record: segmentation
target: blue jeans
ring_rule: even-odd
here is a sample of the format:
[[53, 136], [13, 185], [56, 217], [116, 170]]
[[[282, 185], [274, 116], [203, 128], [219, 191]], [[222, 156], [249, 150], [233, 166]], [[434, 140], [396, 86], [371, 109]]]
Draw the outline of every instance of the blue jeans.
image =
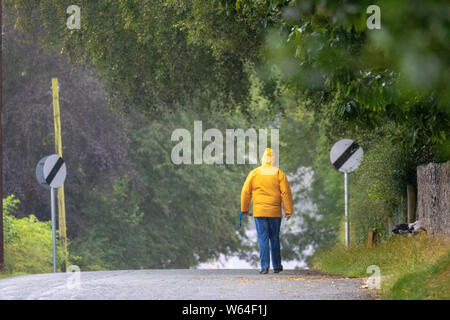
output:
[[258, 241], [259, 245], [261, 266], [262, 269], [270, 267], [269, 244], [270, 240], [271, 253], [272, 257], [272, 264], [274, 269], [278, 269], [281, 268], [281, 260], [280, 247], [279, 234], [281, 222], [281, 218], [269, 217], [254, 217], [258, 237]]

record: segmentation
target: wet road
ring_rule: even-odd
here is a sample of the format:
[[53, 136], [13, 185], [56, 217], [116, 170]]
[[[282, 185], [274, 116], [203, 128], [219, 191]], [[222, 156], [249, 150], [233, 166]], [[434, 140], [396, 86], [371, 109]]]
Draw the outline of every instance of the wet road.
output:
[[0, 299], [122, 299], [168, 299], [172, 300], [185, 299], [204, 299], [209, 300], [228, 299], [232, 300], [247, 299], [259, 299], [263, 300], [282, 299], [374, 299], [374, 295], [369, 290], [360, 288], [363, 283], [362, 279], [349, 279], [326, 275], [308, 270], [286, 270], [279, 274], [270, 273], [266, 275], [261, 275], [255, 270], [242, 270], [220, 269], [206, 270], [184, 269], [105, 271], [73, 273], [42, 274], [0, 279]]

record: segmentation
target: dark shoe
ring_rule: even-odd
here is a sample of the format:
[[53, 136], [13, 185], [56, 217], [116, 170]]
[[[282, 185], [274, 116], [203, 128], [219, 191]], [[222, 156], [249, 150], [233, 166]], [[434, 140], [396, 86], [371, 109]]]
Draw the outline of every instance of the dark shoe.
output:
[[268, 274], [268, 268], [265, 268], [261, 269], [259, 273], [262, 274]]
[[283, 271], [283, 267], [282, 266], [279, 268], [274, 269], [274, 273], [278, 273], [282, 271]]

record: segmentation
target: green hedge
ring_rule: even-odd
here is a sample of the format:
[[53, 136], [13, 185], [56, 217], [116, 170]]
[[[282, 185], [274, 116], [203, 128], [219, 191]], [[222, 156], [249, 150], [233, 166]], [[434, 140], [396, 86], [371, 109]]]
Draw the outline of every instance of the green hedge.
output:
[[[19, 219], [12, 215], [20, 201], [13, 196], [15, 195], [11, 195], [3, 200], [4, 238], [5, 236], [5, 273], [43, 273], [52, 272], [52, 243], [51, 222], [41, 222], [33, 215]], [[63, 258], [62, 251], [57, 246], [57, 261], [59, 265]]]

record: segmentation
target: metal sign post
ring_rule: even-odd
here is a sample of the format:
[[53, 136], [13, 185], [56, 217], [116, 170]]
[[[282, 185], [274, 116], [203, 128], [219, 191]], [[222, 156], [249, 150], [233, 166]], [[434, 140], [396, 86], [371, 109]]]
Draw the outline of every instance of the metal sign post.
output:
[[45, 188], [50, 189], [51, 195], [51, 214], [52, 236], [52, 256], [53, 272], [56, 272], [57, 268], [56, 267], [56, 189], [61, 186], [64, 182], [66, 177], [67, 171], [65, 163], [63, 159], [57, 154], [52, 154], [54, 155], [47, 156], [41, 159], [38, 163], [36, 167], [36, 177], [39, 183]]
[[340, 172], [344, 173], [344, 182], [345, 204], [345, 244], [347, 248], [349, 246], [350, 238], [349, 220], [348, 207], [348, 173], [355, 171], [360, 164], [362, 160], [363, 155], [363, 151], [361, 147], [353, 140], [349, 139], [342, 139], [334, 144], [330, 152], [330, 160], [333, 168]]
[[51, 215], [52, 235], [52, 247], [53, 267], [53, 272], [56, 273], [56, 233], [55, 228], [56, 230], [56, 222], [55, 205], [56, 207], [55, 200], [55, 188], [51, 188]]
[[349, 244], [349, 227], [348, 208], [348, 187], [347, 172], [344, 172], [344, 176], [345, 202], [345, 244], [347, 248]]
[[[4, 245], [3, 222], [3, 176], [2, 172], [3, 164], [3, 153], [2, 140], [3, 142], [2, 133], [3, 129], [2, 128], [2, 122], [3, 124], [2, 117], [3, 112], [2, 109], [2, 47], [2, 42], [3, 36], [1, 36], [0, 39], [0, 201], [0, 218], [0, 273], [4, 268]], [[0, 0], [0, 35], [3, 35], [2, 25], [2, 13], [3, 15], [2, 6], [2, 1]]]

